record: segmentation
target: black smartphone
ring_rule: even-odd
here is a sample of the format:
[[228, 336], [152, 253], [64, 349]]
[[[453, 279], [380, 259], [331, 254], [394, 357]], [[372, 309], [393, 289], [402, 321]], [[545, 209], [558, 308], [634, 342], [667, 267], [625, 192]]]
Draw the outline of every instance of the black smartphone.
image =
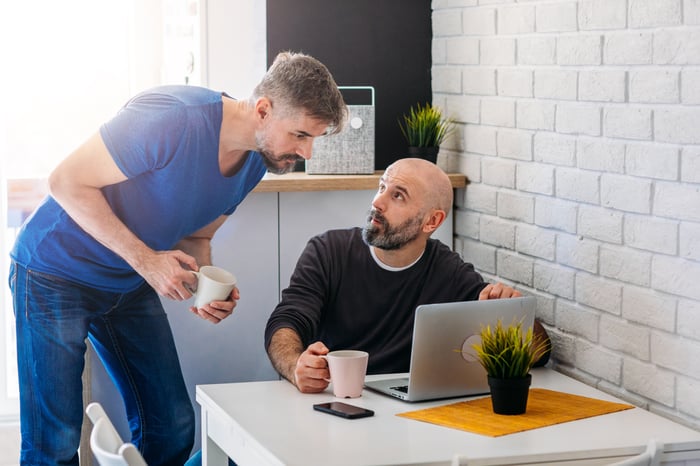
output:
[[333, 401], [335, 402], [329, 402], [312, 405], [315, 410], [331, 414], [345, 418], [352, 419], [374, 416], [374, 411], [341, 402]]

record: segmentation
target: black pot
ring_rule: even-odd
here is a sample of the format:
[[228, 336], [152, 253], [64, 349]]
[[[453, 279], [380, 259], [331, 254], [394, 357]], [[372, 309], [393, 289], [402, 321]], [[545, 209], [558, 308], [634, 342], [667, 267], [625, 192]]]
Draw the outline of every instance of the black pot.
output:
[[499, 378], [488, 376], [488, 383], [490, 388], [493, 411], [497, 414], [510, 415], [524, 414], [526, 411], [529, 389], [531, 382], [531, 375], [520, 378]]
[[439, 150], [439, 146], [435, 147], [426, 147], [408, 146], [408, 156], [412, 157], [424, 159], [433, 163], [436, 163]]

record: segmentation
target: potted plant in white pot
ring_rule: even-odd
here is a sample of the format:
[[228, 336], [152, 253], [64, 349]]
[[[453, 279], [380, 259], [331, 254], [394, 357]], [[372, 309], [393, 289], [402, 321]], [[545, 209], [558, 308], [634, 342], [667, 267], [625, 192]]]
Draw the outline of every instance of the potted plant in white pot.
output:
[[399, 122], [400, 129], [408, 144], [408, 155], [412, 157], [418, 157], [436, 163], [440, 145], [453, 128], [454, 122], [452, 119], [444, 117], [441, 110], [436, 106], [429, 103], [422, 105], [419, 103], [410, 108], [408, 113], [403, 115]]
[[498, 414], [521, 414], [526, 412], [527, 402], [531, 380], [530, 370], [550, 349], [549, 339], [543, 340], [535, 337], [532, 326], [523, 334], [522, 322], [513, 323], [505, 327], [499, 318], [496, 327], [486, 326], [480, 330], [481, 343], [473, 345], [480, 363], [486, 371], [491, 394], [492, 404], [494, 412]]

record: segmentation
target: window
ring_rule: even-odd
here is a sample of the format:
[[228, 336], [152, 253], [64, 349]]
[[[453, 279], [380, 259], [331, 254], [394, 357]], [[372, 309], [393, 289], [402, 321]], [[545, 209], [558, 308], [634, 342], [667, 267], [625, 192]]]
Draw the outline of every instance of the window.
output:
[[18, 418], [18, 395], [15, 354], [14, 319], [7, 280], [9, 253], [20, 225], [46, 193], [46, 179], [52, 168], [97, 129], [132, 95], [141, 90], [164, 82], [199, 84], [201, 75], [199, 15], [200, 0], [40, 0], [33, 2], [5, 2], [0, 20], [0, 48], [3, 59], [0, 116], [0, 243], [2, 250], [0, 261], [0, 420]]

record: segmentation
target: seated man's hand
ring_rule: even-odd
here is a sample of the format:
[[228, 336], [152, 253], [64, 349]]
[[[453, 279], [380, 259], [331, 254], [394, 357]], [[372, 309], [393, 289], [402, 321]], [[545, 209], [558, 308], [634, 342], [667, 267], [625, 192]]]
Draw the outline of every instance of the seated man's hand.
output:
[[501, 283], [494, 284], [489, 284], [483, 289], [479, 295], [479, 300], [495, 299], [508, 298], [518, 297], [522, 296], [520, 292], [516, 290]]
[[315, 342], [309, 346], [298, 358], [294, 372], [294, 382], [300, 392], [305, 393], [317, 393], [326, 389], [329, 384], [330, 374], [328, 368], [327, 361], [320, 356], [327, 354], [330, 350], [321, 342]]

